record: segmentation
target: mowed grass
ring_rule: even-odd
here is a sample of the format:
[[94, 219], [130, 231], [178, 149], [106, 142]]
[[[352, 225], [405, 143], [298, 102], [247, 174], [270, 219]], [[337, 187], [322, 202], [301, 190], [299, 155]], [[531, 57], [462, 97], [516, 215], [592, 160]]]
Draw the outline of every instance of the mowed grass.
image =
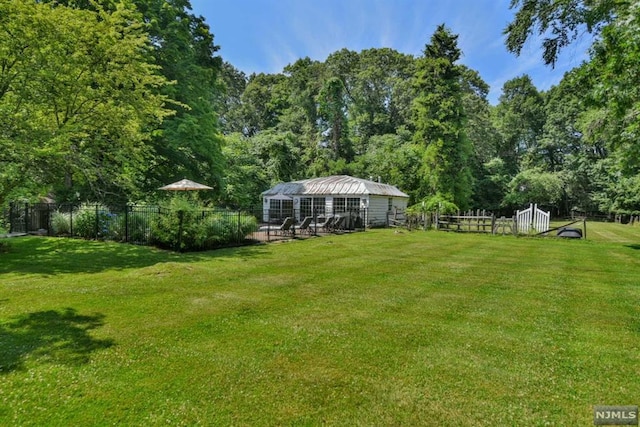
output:
[[634, 405], [640, 402], [640, 234], [637, 227], [588, 223], [589, 240], [584, 241], [430, 232], [397, 232], [385, 230], [191, 254], [178, 254], [134, 246], [63, 239], [33, 238], [12, 239], [9, 252], [0, 254], [0, 425], [390, 425], [496, 426], [501, 425], [593, 425], [593, 404]]

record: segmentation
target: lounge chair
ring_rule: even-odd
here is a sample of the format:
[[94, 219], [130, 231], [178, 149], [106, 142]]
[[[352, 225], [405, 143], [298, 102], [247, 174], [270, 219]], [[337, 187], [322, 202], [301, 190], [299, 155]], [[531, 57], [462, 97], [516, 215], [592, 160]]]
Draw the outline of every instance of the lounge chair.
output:
[[309, 224], [309, 227], [312, 232], [316, 232], [318, 230], [317, 229], [321, 228], [326, 231], [328, 231], [331, 226], [332, 225], [334, 220], [334, 215], [330, 215], [323, 218], [324, 217], [318, 217], [318, 222]]
[[333, 216], [331, 216], [326, 219], [326, 220], [322, 225], [323, 230], [327, 232], [330, 231], [333, 225], [336, 218]]
[[283, 222], [280, 226], [263, 226], [259, 228], [259, 231], [265, 231], [269, 233], [280, 233], [284, 235], [291, 233], [291, 229], [294, 224], [294, 221], [292, 217], [286, 217]]
[[306, 216], [303, 220], [300, 225], [296, 226], [295, 227], [295, 231], [303, 233], [311, 233], [311, 227], [310, 229], [311, 222], [314, 218], [310, 216]]
[[342, 230], [344, 229], [344, 225], [346, 218], [345, 216], [338, 216], [337, 218], [336, 216], [332, 226], [332, 227], [334, 231], [338, 230]]

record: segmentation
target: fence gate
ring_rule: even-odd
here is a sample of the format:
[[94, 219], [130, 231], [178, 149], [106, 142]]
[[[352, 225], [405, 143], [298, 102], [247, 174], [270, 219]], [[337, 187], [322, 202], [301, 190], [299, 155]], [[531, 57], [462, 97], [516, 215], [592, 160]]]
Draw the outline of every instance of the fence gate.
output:
[[521, 233], [527, 234], [531, 232], [536, 232], [541, 233], [549, 230], [550, 212], [545, 212], [539, 209], [536, 204], [530, 204], [529, 208], [522, 211], [518, 210], [516, 214], [516, 219], [518, 232]]

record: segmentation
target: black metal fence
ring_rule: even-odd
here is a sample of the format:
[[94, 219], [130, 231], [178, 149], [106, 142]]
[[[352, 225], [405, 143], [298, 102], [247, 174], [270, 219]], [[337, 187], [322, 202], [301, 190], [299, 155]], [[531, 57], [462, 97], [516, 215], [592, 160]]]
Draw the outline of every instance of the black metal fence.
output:
[[62, 236], [112, 240], [135, 243], [145, 244], [149, 242], [152, 222], [160, 213], [160, 208], [156, 206], [142, 206], [132, 205], [105, 207], [99, 204], [82, 204], [11, 203], [8, 214], [9, 232], [47, 235], [52, 236]]
[[365, 230], [366, 210], [360, 209], [328, 213], [317, 211], [304, 217], [299, 210], [272, 212], [268, 209], [259, 208], [244, 212], [219, 209], [200, 209], [177, 211], [151, 205], [136, 205], [106, 206], [99, 204], [83, 204], [11, 203], [8, 213], [9, 232], [108, 240], [143, 245], [153, 245], [178, 250], [203, 250], [223, 246], [296, 238], [302, 238], [330, 233]]

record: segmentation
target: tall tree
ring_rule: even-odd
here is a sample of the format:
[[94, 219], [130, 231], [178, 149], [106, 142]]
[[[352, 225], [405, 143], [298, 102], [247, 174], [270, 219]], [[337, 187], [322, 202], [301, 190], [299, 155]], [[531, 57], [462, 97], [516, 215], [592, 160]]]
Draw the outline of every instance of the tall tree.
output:
[[322, 85], [324, 78], [325, 68], [324, 64], [306, 57], [298, 60], [292, 64], [287, 65], [284, 69], [284, 74], [287, 78], [286, 84], [289, 97], [288, 110], [284, 113], [279, 125], [282, 130], [296, 132], [304, 136], [306, 140], [307, 144], [315, 144], [317, 137], [318, 108], [317, 103], [317, 97]]
[[638, 84], [640, 80], [640, 4], [632, 1], [627, 8], [618, 10], [618, 18], [615, 23], [604, 28], [601, 39], [595, 45], [592, 51], [592, 59], [586, 66], [581, 68], [583, 81], [589, 82], [594, 90], [590, 91], [587, 100], [587, 105], [592, 108], [597, 108], [606, 113], [606, 120], [599, 123], [592, 123], [609, 142], [608, 147], [616, 156], [621, 164], [622, 172], [626, 174], [635, 174], [640, 172], [640, 144], [637, 137], [640, 132], [640, 88]]
[[[55, 188], [60, 199], [66, 198], [64, 192], [97, 199], [118, 198], [137, 193], [138, 185], [148, 170], [151, 155], [147, 144], [152, 132], [169, 113], [163, 107], [168, 98], [158, 93], [167, 83], [150, 62], [150, 42], [134, 10], [119, 2], [111, 13], [96, 6], [95, 11], [70, 9], [64, 6], [38, 3], [28, 0], [0, 0], [0, 164], [10, 166], [0, 176], [0, 181], [16, 182], [10, 171], [19, 172], [22, 182], [38, 182], [40, 187], [31, 189], [41, 194]], [[7, 196], [7, 185], [0, 199]]]
[[247, 209], [253, 208], [260, 199], [260, 193], [269, 187], [271, 183], [264, 166], [254, 150], [254, 145], [251, 140], [240, 133], [234, 133], [224, 136], [223, 152], [225, 159], [225, 173], [220, 200], [222, 204], [236, 208]]
[[321, 90], [318, 96], [319, 108], [318, 106], [319, 115], [325, 128], [321, 134], [326, 138], [325, 143], [326, 147], [330, 150], [332, 161], [343, 157], [346, 161], [350, 161], [354, 158], [349, 137], [349, 130], [346, 112], [346, 99], [347, 95], [345, 86], [339, 78], [334, 77], [327, 80]]
[[[637, 141], [640, 105], [640, 92], [637, 84], [640, 65], [640, 5], [634, 1], [606, 0], [570, 0], [562, 1], [540, 0], [512, 0], [511, 6], [518, 9], [514, 20], [506, 29], [508, 49], [518, 54], [524, 44], [536, 31], [543, 36], [544, 59], [547, 64], [554, 64], [561, 49], [574, 41], [584, 29], [595, 35], [591, 53], [591, 60], [579, 68], [580, 96], [583, 111], [580, 117], [582, 136], [594, 150], [607, 151], [607, 157], [596, 161], [597, 167], [592, 168], [594, 183], [600, 190], [592, 192], [600, 202], [601, 210], [622, 209], [629, 211], [629, 202], [635, 199], [624, 195], [635, 185], [623, 185], [624, 181], [636, 180], [640, 171], [640, 145]], [[584, 165], [588, 163], [585, 157], [578, 163]], [[615, 203], [622, 198], [626, 199], [625, 203]], [[640, 210], [640, 204], [634, 208]]]
[[258, 73], [250, 76], [241, 100], [242, 104], [241, 111], [245, 122], [243, 133], [247, 136], [253, 136], [261, 131], [274, 128], [278, 126], [281, 117], [288, 106], [288, 98], [285, 83], [286, 77], [282, 74], [272, 74]]
[[217, 94], [218, 98], [216, 103], [220, 118], [221, 126], [221, 130], [224, 134], [241, 133], [245, 130], [245, 123], [242, 114], [242, 97], [247, 85], [247, 77], [242, 71], [238, 70], [229, 63], [224, 61], [220, 76], [222, 86], [222, 90]]
[[521, 163], [529, 160], [526, 155], [537, 151], [540, 138], [541, 138], [545, 119], [544, 112], [544, 99], [535, 86], [528, 75], [524, 75], [505, 82], [499, 99], [499, 103], [495, 110], [496, 124], [501, 134], [501, 145], [499, 149], [499, 156], [504, 159], [509, 171], [515, 175], [521, 167]]
[[162, 88], [162, 94], [175, 101], [166, 106], [174, 112], [154, 133], [150, 145], [155, 155], [153, 161], [149, 162], [149, 170], [144, 179], [138, 182], [138, 186], [146, 190], [156, 189], [159, 184], [185, 176], [207, 182], [219, 191], [223, 164], [219, 120], [216, 109], [223, 86], [218, 78], [222, 65], [222, 59], [215, 54], [219, 48], [214, 43], [213, 36], [203, 18], [192, 15], [190, 0], [39, 0], [54, 5], [62, 4], [79, 9], [93, 11], [97, 9], [113, 10], [121, 4], [134, 5], [140, 14], [131, 22], [143, 23], [151, 41], [153, 58], [164, 76], [173, 83]]
[[178, 102], [171, 106], [175, 114], [163, 123], [162, 132], [156, 133], [153, 140], [153, 145], [157, 155], [151, 173], [148, 177], [148, 188], [155, 188], [157, 184], [186, 176], [204, 181], [219, 191], [223, 165], [219, 121], [216, 109], [219, 92], [223, 90], [218, 78], [223, 62], [216, 54], [219, 48], [214, 42], [214, 37], [204, 19], [192, 14], [190, 0], [133, 0], [147, 25], [154, 49], [153, 54], [165, 77], [175, 83], [165, 89], [165, 94]]
[[414, 72], [413, 67], [413, 58], [388, 48], [363, 50], [359, 55], [358, 67], [354, 70], [353, 87], [350, 94], [352, 102], [349, 109], [349, 115], [352, 119], [353, 136], [356, 153], [361, 154], [367, 151], [370, 137], [377, 135], [394, 134], [400, 127], [407, 124], [410, 118], [410, 107], [412, 94], [410, 82]]
[[423, 149], [422, 184], [415, 195], [416, 200], [437, 195], [454, 203], [461, 208], [466, 208], [470, 202], [472, 179], [469, 163], [472, 147], [465, 133], [465, 115], [463, 105], [463, 93], [460, 82], [462, 69], [456, 63], [462, 54], [457, 45], [457, 35], [452, 34], [444, 25], [439, 25], [424, 50], [424, 56], [417, 60], [415, 82], [417, 94], [413, 104], [413, 124], [415, 128], [414, 142]]
[[498, 157], [498, 148], [500, 144], [500, 138], [499, 133], [493, 122], [491, 107], [487, 99], [489, 85], [482, 79], [477, 71], [461, 66], [461, 85], [463, 92], [463, 105], [466, 117], [465, 131], [470, 142], [473, 147], [473, 154], [470, 159], [471, 168], [474, 179], [472, 200], [474, 205], [495, 211], [499, 210], [506, 188], [507, 179], [505, 179], [504, 161]]

